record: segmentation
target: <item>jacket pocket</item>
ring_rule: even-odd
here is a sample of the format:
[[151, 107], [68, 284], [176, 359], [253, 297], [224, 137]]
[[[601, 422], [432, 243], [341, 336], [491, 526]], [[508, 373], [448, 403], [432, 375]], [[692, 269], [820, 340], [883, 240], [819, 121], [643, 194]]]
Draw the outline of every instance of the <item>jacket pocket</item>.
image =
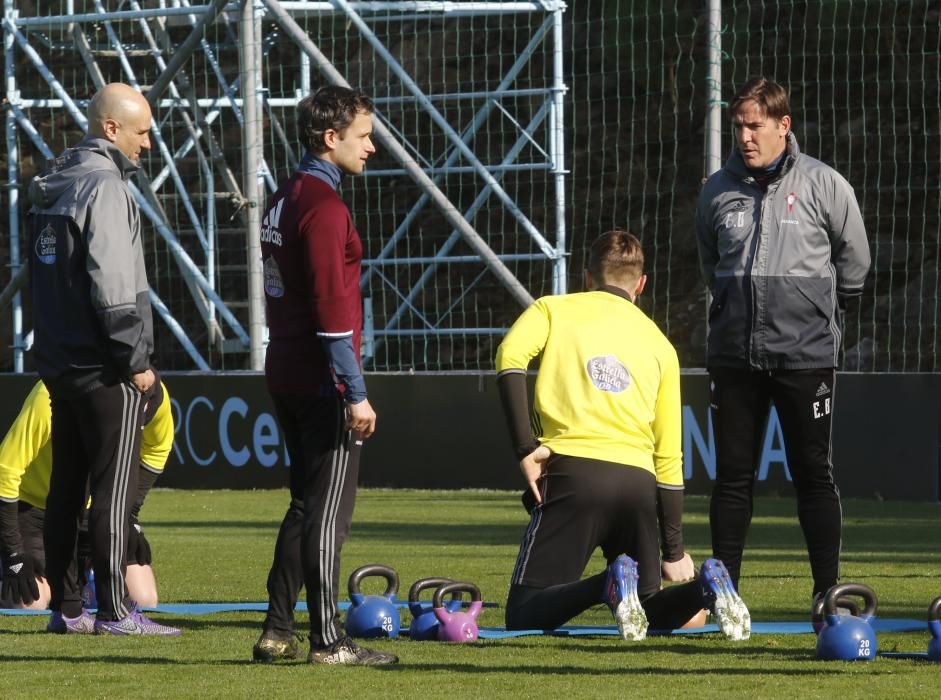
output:
[[711, 324], [721, 313], [725, 307], [728, 294], [728, 287], [724, 285], [717, 289], [713, 295], [708, 313], [708, 319]]
[[833, 313], [833, 305], [822, 295], [814, 287], [801, 284], [795, 284], [797, 290], [806, 300], [810, 302], [823, 318], [829, 321], [832, 317]]

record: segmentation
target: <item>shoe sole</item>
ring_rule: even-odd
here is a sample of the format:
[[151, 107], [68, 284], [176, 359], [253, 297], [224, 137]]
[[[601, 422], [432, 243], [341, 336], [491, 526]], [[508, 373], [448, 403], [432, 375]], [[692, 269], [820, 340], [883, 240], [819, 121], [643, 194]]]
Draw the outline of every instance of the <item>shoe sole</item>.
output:
[[637, 591], [637, 571], [636, 564], [632, 560], [627, 569], [628, 584], [626, 594], [615, 611], [615, 616], [620, 634], [623, 639], [629, 641], [639, 641], [645, 639], [648, 626], [648, 621], [644, 610], [640, 602]]
[[736, 591], [724, 566], [718, 560], [709, 560], [703, 566], [702, 575], [706, 580], [707, 584], [716, 597], [713, 607], [713, 612], [722, 633], [730, 640], [739, 641], [747, 640], [750, 636], [750, 614], [744, 602]]
[[332, 660], [316, 660], [308, 657], [308, 663], [314, 665], [345, 665], [376, 666], [396, 664], [399, 660], [397, 656], [391, 655], [386, 655], [381, 658], [374, 658], [366, 660], [354, 660], [348, 661]]
[[[646, 616], [638, 600], [633, 604], [630, 597], [626, 597], [619, 605], [615, 614], [619, 631], [622, 639], [629, 641], [639, 641], [645, 639], [648, 626]], [[633, 597], [636, 598], [636, 592]]]
[[182, 630], [166, 631], [154, 631], [141, 628], [130, 630], [125, 630], [117, 628], [103, 627], [95, 626], [94, 633], [100, 635], [125, 636], [155, 636], [170, 637], [181, 636]]
[[78, 629], [70, 629], [66, 630], [48, 630], [55, 634], [75, 634], [88, 635], [95, 634], [94, 630]]
[[253, 649], [252, 661], [258, 663], [274, 663], [280, 661], [289, 661], [301, 658], [302, 654], [300, 651], [293, 654], [281, 654], [273, 655], [258, 651]]

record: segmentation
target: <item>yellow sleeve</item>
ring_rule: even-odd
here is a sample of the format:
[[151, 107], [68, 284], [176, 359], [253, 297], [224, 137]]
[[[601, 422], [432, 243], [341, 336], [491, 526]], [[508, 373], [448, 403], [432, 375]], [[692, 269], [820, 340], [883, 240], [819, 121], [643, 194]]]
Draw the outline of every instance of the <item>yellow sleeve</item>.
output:
[[17, 417], [0, 444], [0, 499], [7, 501], [15, 501], [19, 499], [21, 481], [27, 469], [36, 459], [44, 447], [48, 450], [51, 433], [51, 408], [49, 395], [43, 383], [39, 380], [28, 395]]
[[498, 348], [496, 359], [496, 369], [498, 373], [511, 369], [519, 369], [525, 371], [531, 361], [542, 352], [547, 343], [550, 327], [550, 320], [547, 306], [542, 298], [527, 308], [511, 328]]
[[141, 439], [140, 460], [146, 468], [153, 472], [162, 473], [172, 448], [174, 436], [174, 426], [170, 398], [166, 385], [161, 382], [164, 397], [152, 420], [144, 427]]
[[661, 355], [661, 377], [653, 426], [654, 442], [654, 465], [658, 485], [679, 487], [683, 487], [682, 438], [682, 416], [679, 363], [675, 350], [667, 344], [667, 350]]

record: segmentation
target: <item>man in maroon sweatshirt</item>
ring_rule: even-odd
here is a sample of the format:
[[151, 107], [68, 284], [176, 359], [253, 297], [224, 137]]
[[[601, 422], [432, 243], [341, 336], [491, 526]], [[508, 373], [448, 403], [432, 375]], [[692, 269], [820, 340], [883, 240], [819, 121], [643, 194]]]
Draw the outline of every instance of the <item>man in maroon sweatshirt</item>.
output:
[[269, 606], [261, 637], [253, 648], [253, 660], [267, 662], [300, 656], [294, 633], [293, 611], [302, 585], [306, 588], [311, 623], [309, 663], [368, 665], [396, 663], [397, 657], [357, 645], [343, 633], [337, 614], [341, 547], [349, 530], [354, 506], [362, 442], [374, 432], [376, 416], [368, 400], [359, 361], [362, 320], [360, 280], [362, 245], [348, 209], [336, 191], [345, 174], [359, 174], [375, 149], [371, 141], [373, 105], [369, 97], [348, 88], [327, 85], [298, 104], [298, 128], [306, 153], [296, 172], [273, 195], [263, 217], [260, 236], [264, 269], [264, 283], [270, 339], [266, 359], [266, 378], [290, 458], [290, 505], [282, 522], [267, 583]]

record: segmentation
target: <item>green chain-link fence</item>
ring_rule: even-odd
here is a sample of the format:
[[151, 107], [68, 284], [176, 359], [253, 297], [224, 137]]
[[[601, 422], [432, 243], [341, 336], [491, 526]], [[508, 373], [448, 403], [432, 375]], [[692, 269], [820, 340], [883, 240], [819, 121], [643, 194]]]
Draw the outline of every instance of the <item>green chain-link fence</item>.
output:
[[[796, 135], [804, 151], [828, 163], [850, 179], [862, 207], [874, 256], [864, 296], [847, 314], [844, 369], [866, 371], [940, 372], [939, 231], [941, 227], [941, 97], [939, 93], [941, 3], [934, 1], [851, 0], [771, 2], [724, 0], [721, 32], [722, 99], [754, 74], [769, 75], [789, 87]], [[561, 16], [565, 179], [564, 222], [568, 290], [579, 290], [586, 247], [597, 234], [612, 227], [631, 227], [644, 241], [651, 281], [641, 303], [677, 346], [684, 367], [703, 366], [706, 296], [698, 272], [691, 217], [702, 180], [710, 50], [706, 3], [572, 0]], [[476, 116], [489, 109], [468, 145], [526, 217], [554, 246], [558, 227], [548, 102], [553, 94], [553, 16], [534, 1], [531, 10], [515, 12], [362, 12], [371, 29], [458, 133], [465, 134]], [[386, 154], [370, 160], [369, 177], [349, 178], [342, 188], [365, 242], [373, 335], [367, 367], [376, 370], [490, 370], [497, 342], [521, 308], [459, 238], [434, 206], [415, 207], [422, 193]], [[203, 45], [184, 66], [178, 92], [203, 99], [205, 126], [213, 135], [221, 157], [186, 146], [190, 137], [180, 110], [162, 106], [155, 115], [178, 174], [153, 155], [145, 167], [168, 223], [199, 267], [206, 269], [210, 250], [219, 292], [242, 323], [247, 323], [243, 213], [224, 176], [224, 161], [238, 184], [242, 182], [240, 117], [227, 104], [228, 96], [239, 96], [238, 8], [210, 26]], [[374, 96], [383, 118], [534, 297], [553, 292], [553, 267], [514, 215], [491, 194], [479, 202], [483, 184], [464, 156], [447, 161], [454, 147], [346, 16], [314, 9], [294, 17], [349, 81]], [[106, 80], [136, 80], [146, 88], [162, 71], [155, 56], [183, 40], [193, 25], [186, 15], [107, 22], [104, 14], [69, 26], [19, 27], [22, 37], [79, 105], [95, 91], [87, 57], [91, 55]], [[269, 17], [263, 20], [263, 80], [266, 93], [265, 156], [272, 183], [286, 177], [297, 157], [292, 102], [324, 79]], [[200, 315], [170, 249], [151, 227], [146, 233], [152, 286], [213, 369], [243, 369], [248, 359], [235, 342], [221, 343]], [[32, 103], [22, 112], [54, 153], [81, 135], [65, 108]], [[20, 17], [183, 6], [180, 2], [76, 2], [16, 2]], [[57, 98], [21, 45], [14, 41], [7, 47], [20, 99]], [[164, 369], [192, 369], [193, 362], [164, 324], [159, 324], [158, 361]], [[21, 125], [16, 130], [20, 185], [40, 167], [42, 154]], [[12, 337], [10, 308], [0, 310], [3, 345]], [[525, 52], [529, 52], [512, 81], [495, 92]], [[12, 369], [12, 351], [5, 346], [0, 369]], [[723, 115], [725, 153], [732, 144], [727, 116]], [[89, 52], [79, 52], [76, 27], [82, 30]], [[0, 254], [10, 261], [7, 231]], [[7, 267], [0, 272], [0, 286], [10, 279]]]

